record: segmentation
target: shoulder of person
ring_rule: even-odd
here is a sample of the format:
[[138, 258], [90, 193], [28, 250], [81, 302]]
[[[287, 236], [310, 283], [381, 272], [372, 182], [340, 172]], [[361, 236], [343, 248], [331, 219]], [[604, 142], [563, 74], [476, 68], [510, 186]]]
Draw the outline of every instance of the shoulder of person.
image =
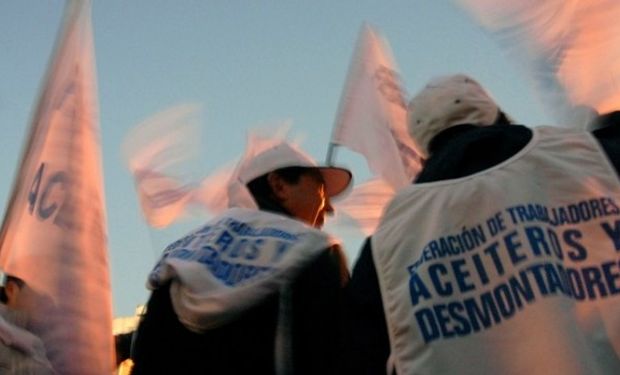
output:
[[316, 277], [319, 279], [338, 279], [341, 287], [344, 287], [348, 282], [350, 278], [350, 275], [347, 264], [346, 256], [340, 244], [333, 244], [323, 250], [319, 256], [309, 266], [304, 273], [307, 275], [311, 275], [312, 278]]

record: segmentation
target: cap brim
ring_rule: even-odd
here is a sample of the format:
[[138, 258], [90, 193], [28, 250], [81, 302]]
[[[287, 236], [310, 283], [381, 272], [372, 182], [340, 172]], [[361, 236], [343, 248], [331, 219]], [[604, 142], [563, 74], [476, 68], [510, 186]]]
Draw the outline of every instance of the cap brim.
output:
[[334, 167], [324, 167], [320, 166], [316, 167], [322, 175], [325, 183], [325, 192], [327, 196], [331, 197], [335, 197], [341, 194], [350, 187], [352, 179], [352, 173], [348, 170], [344, 168]]

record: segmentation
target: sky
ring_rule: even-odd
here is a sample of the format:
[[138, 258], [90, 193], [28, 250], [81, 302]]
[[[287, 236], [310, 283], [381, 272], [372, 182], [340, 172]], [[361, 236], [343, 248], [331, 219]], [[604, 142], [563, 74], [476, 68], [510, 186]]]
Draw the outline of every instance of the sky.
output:
[[[114, 316], [132, 315], [136, 307], [147, 301], [146, 277], [164, 246], [185, 233], [201, 219], [186, 221], [162, 230], [151, 229], [142, 218], [132, 179], [119, 150], [123, 139], [134, 126], [157, 113], [176, 105], [189, 103], [200, 106], [201, 148], [195, 167], [197, 174], [205, 174], [238, 157], [244, 149], [246, 130], [290, 120], [293, 134], [304, 137], [303, 148], [318, 160], [323, 162], [354, 46], [363, 21], [373, 26], [388, 40], [407, 92], [415, 93], [433, 76], [465, 72], [480, 81], [509, 115], [521, 123], [535, 125], [549, 123], [549, 117], [535, 98], [524, 73], [465, 12], [452, 2], [415, 0], [373, 1], [368, 0], [258, 1], [233, 1], [94, 0], [92, 8], [108, 230], [108, 240]], [[64, 1], [19, 0], [2, 2], [0, 6], [0, 161], [0, 209], [4, 212], [15, 176], [19, 157], [61, 22]], [[358, 182], [369, 176], [365, 163], [354, 154], [340, 150], [336, 160], [352, 169]], [[354, 263], [363, 237], [348, 233], [343, 235], [350, 263]]]

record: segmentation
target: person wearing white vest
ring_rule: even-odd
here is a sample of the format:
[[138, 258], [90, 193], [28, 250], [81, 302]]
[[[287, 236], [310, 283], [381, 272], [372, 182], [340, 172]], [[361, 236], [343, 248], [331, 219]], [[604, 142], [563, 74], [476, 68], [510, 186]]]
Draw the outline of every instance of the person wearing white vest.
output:
[[231, 181], [229, 196], [231, 208], [167, 247], [149, 276], [148, 287], [153, 291], [137, 332], [132, 358], [135, 364], [132, 374], [334, 374], [336, 363], [342, 290], [349, 277], [343, 253], [336, 240], [321, 231], [325, 215], [333, 211], [329, 200], [348, 189], [352, 174], [344, 168], [318, 166], [315, 161], [293, 145], [283, 141], [240, 163]]
[[[376, 232], [366, 241], [346, 289], [342, 373], [366, 374], [620, 374], [620, 134], [620, 123], [591, 132], [543, 126], [532, 128], [514, 124], [476, 80], [461, 74], [434, 79], [412, 98], [408, 108], [408, 131], [426, 160], [423, 169], [412, 185], [400, 191], [386, 209]], [[600, 116], [600, 121], [610, 121], [618, 116]]]

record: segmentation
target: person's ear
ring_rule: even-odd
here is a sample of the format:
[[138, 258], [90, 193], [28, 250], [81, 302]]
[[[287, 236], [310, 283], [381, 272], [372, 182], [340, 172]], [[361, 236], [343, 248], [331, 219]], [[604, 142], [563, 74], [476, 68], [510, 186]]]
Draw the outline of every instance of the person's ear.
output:
[[269, 185], [272, 192], [277, 200], [280, 201], [286, 200], [288, 196], [288, 192], [287, 185], [280, 175], [271, 171], [267, 176], [267, 181]]

